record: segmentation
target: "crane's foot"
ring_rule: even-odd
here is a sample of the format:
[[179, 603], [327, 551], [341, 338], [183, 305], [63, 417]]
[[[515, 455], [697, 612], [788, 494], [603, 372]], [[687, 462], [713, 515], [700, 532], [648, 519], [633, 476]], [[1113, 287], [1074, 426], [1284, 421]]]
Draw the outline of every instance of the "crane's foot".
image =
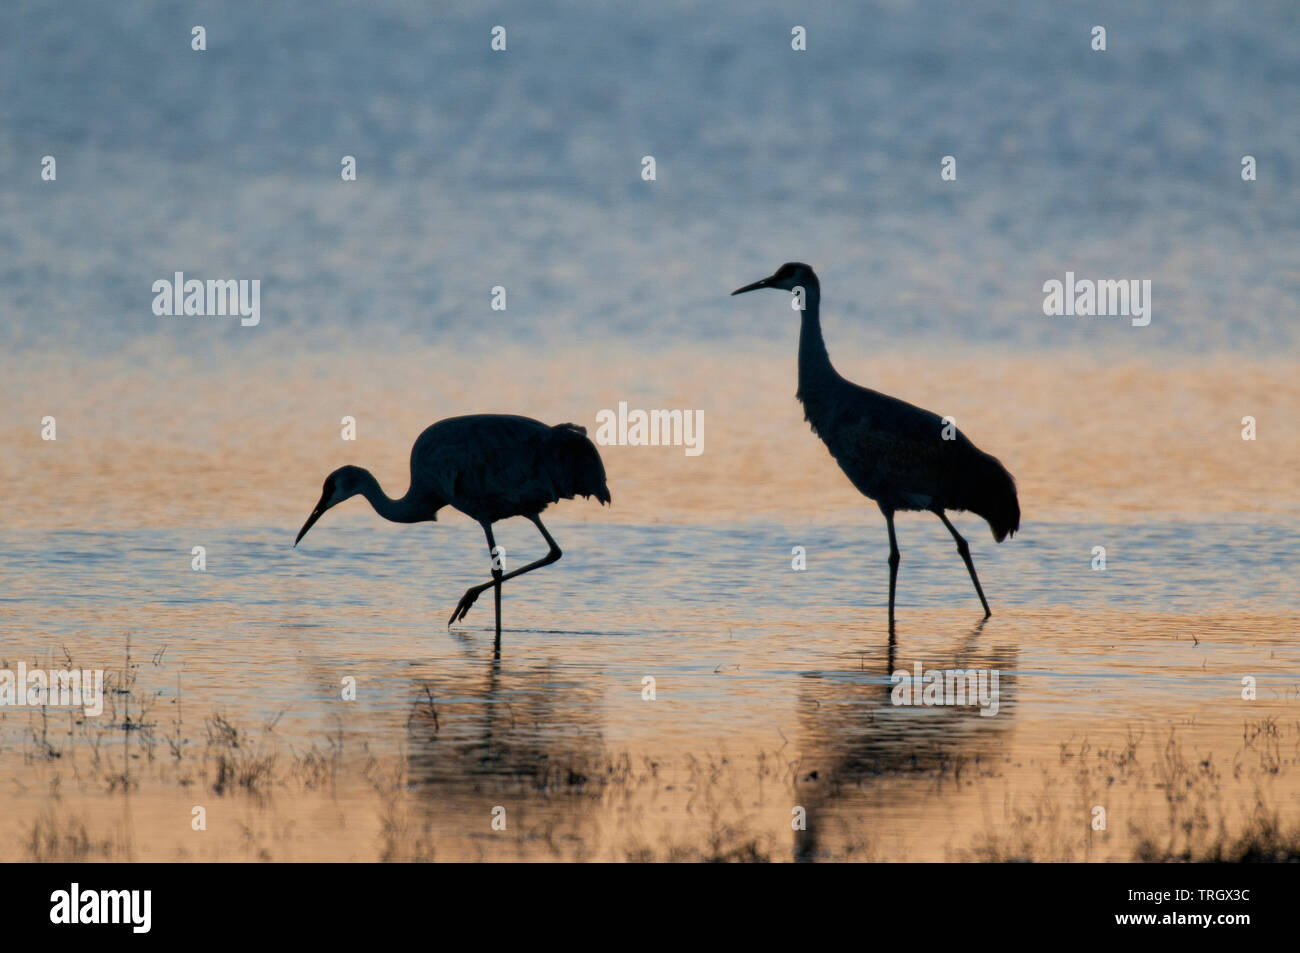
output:
[[447, 626], [449, 627], [456, 622], [464, 619], [470, 609], [474, 604], [482, 590], [475, 587], [470, 587], [464, 594], [448, 620]]

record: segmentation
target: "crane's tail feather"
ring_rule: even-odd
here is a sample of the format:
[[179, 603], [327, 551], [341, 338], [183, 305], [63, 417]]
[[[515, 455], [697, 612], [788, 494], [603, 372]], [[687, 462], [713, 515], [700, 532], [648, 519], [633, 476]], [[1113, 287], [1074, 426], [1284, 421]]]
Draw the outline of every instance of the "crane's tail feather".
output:
[[962, 507], [982, 517], [988, 522], [995, 541], [999, 543], [1020, 529], [1020, 510], [1015, 481], [1007, 469], [995, 458], [987, 454], [981, 454], [982, 458], [965, 484], [967, 505]]
[[586, 436], [586, 429], [573, 423], [564, 423], [552, 427], [552, 438], [558, 451], [557, 460], [561, 462], [556, 482], [562, 497], [571, 499], [577, 496], [594, 497], [604, 504], [609, 504], [612, 498], [607, 485], [604, 466], [596, 447]]

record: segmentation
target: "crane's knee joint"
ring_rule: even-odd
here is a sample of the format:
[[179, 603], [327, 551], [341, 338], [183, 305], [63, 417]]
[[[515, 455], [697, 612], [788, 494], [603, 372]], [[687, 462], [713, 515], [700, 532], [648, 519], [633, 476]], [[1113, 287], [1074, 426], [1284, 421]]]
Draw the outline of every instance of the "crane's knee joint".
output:
[[969, 555], [969, 548], [965, 539], [959, 537], [957, 540], [957, 551], [964, 557]]
[[894, 551], [890, 553], [888, 561], [890, 566], [896, 568], [899, 564], [901, 560], [899, 552]]

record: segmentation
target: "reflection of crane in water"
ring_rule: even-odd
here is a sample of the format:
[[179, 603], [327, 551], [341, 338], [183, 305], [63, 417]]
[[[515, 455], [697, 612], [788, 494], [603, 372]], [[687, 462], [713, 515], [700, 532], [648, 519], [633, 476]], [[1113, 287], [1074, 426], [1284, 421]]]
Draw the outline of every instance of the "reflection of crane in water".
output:
[[949, 657], [925, 662], [925, 672], [998, 671], [996, 716], [988, 716], [971, 694], [958, 706], [925, 704], [917, 685], [908, 703], [895, 700], [896, 674], [912, 674], [915, 662], [898, 660], [895, 639], [879, 655], [846, 658], [844, 664], [802, 673], [797, 690], [799, 757], [794, 763], [794, 801], [805, 809], [805, 825], [793, 834], [793, 856], [796, 861], [831, 859], [908, 859], [892, 855], [893, 847], [885, 839], [888, 826], [876, 822], [880, 815], [915, 817], [918, 812], [942, 811], [943, 799], [960, 788], [962, 778], [986, 776], [995, 769], [1014, 720], [1018, 650], [1014, 645], [977, 649], [985, 621], [978, 622]]
[[[599, 820], [601, 797], [608, 783], [618, 783], [632, 766], [607, 752], [601, 729], [604, 720], [602, 690], [590, 672], [550, 660], [523, 660], [503, 669], [499, 659], [457, 662], [444, 658], [427, 666], [411, 684], [405, 734], [406, 770], [402, 791], [411, 792], [411, 829], [397, 832], [390, 849], [399, 858], [434, 859], [419, 856], [422, 849], [442, 860], [587, 860], [600, 858], [605, 827]], [[505, 832], [489, 832], [488, 807], [500, 805], [510, 816]]]
[[[321, 498], [298, 534], [295, 546], [326, 510], [356, 495], [364, 495], [378, 514], [391, 521], [406, 523], [435, 520], [438, 509], [449, 505], [479, 522], [485, 532], [493, 565], [491, 581], [468, 588], [447, 624], [463, 619], [481, 592], [494, 587], [496, 618], [496, 652], [500, 651], [502, 582], [559, 560], [563, 552], [539, 519], [539, 514], [557, 500], [593, 496], [605, 504], [611, 499], [601, 458], [581, 427], [568, 423], [552, 427], [523, 416], [486, 414], [450, 418], [431, 425], [418, 437], [411, 451], [411, 486], [401, 499], [389, 499], [368, 469], [344, 465], [326, 477]], [[533, 521], [550, 547], [547, 555], [509, 573], [502, 570], [491, 524], [516, 515]]]
[[444, 660], [413, 684], [406, 732], [412, 778], [446, 793], [484, 786], [519, 787], [541, 794], [602, 783], [602, 770], [608, 762], [603, 743], [600, 690], [566, 667], [550, 660], [512, 665], [503, 673], [500, 660], [491, 660], [484, 680], [472, 663], [453, 664]]
[[998, 460], [978, 449], [953, 427], [944, 440], [945, 422], [939, 416], [889, 396], [858, 386], [840, 376], [832, 366], [822, 336], [819, 317], [820, 287], [816, 275], [808, 265], [791, 261], [781, 266], [774, 275], [736, 290], [733, 295], [763, 288], [802, 289], [804, 295], [799, 352], [799, 398], [814, 432], [820, 436], [857, 490], [876, 501], [886, 520], [890, 544], [889, 620], [893, 622], [897, 572], [900, 559], [894, 528], [894, 513], [899, 510], [927, 510], [936, 514], [955, 538], [987, 617], [991, 614], [965, 540], [943, 513], [947, 509], [972, 511], [987, 520], [997, 543], [1019, 528], [1020, 513], [1014, 480]]

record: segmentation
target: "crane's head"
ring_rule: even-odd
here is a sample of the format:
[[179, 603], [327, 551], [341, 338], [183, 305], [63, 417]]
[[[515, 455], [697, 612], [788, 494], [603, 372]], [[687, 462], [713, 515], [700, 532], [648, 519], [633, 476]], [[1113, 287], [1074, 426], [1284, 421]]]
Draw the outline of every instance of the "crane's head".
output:
[[359, 467], [348, 465], [335, 470], [325, 479], [321, 497], [295, 539], [294, 546], [298, 543], [325, 511], [338, 504], [362, 492], [366, 479], [370, 476], [367, 471]]
[[733, 291], [732, 296], [762, 288], [773, 288], [791, 291], [798, 287], [809, 288], [818, 286], [818, 280], [810, 265], [798, 262], [786, 262], [773, 275]]

